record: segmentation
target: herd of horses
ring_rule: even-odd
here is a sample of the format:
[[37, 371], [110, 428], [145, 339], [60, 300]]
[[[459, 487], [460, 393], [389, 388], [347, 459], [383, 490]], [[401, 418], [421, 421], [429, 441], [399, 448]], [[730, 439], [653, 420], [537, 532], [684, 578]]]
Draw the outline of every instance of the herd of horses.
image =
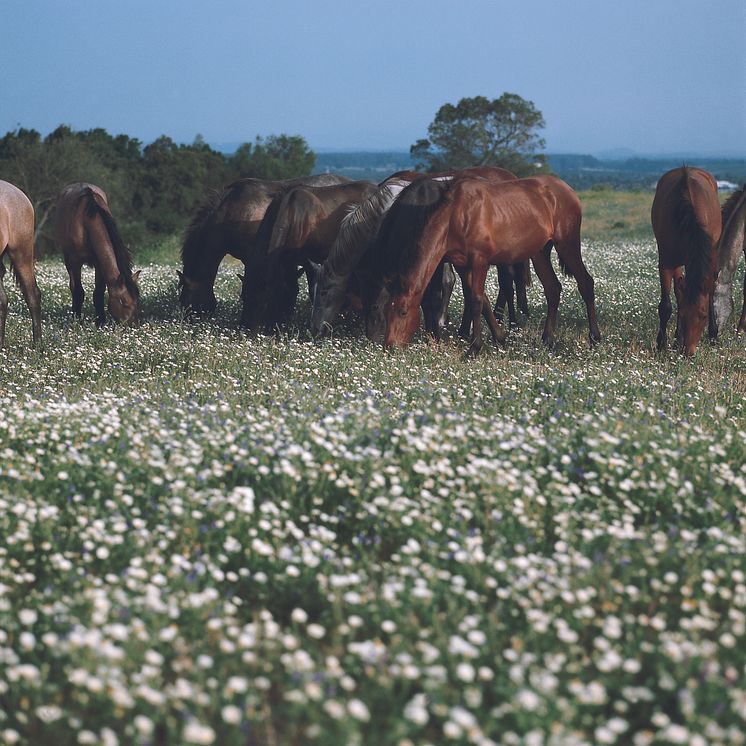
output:
[[[479, 167], [433, 174], [401, 171], [376, 184], [328, 174], [278, 181], [243, 178], [207, 198], [190, 221], [181, 252], [182, 268], [178, 273], [180, 303], [188, 314], [212, 313], [217, 305], [213, 287], [220, 263], [228, 253], [243, 263], [241, 325], [250, 331], [272, 333], [286, 324], [295, 310], [301, 274], [306, 273], [311, 300], [310, 329], [316, 337], [330, 331], [343, 308], [354, 308], [363, 316], [367, 337], [388, 347], [408, 345], [419, 326], [421, 307], [426, 331], [438, 340], [443, 333], [456, 274], [461, 280], [465, 306], [458, 334], [470, 340], [469, 354], [476, 355], [483, 346], [482, 318], [496, 343], [505, 342], [504, 316], [506, 305], [510, 322], [516, 321], [515, 300], [527, 316], [526, 287], [531, 281], [530, 262], [544, 290], [548, 308], [541, 340], [549, 346], [553, 345], [561, 287], [550, 257], [554, 248], [563, 273], [574, 278], [586, 307], [590, 344], [601, 341], [596, 315], [594, 282], [581, 257], [581, 204], [575, 192], [561, 179], [544, 174], [524, 179], [498, 167]], [[677, 303], [676, 343], [686, 356], [693, 355], [706, 326], [714, 339], [733, 311], [732, 284], [741, 250], [746, 254], [746, 185], [720, 206], [715, 179], [702, 169], [683, 167], [666, 172], [658, 182], [650, 215], [658, 249], [661, 292], [657, 349], [666, 348], [672, 285]], [[73, 314], [81, 317], [85, 292], [80, 278], [82, 265], [95, 267], [94, 307], [98, 326], [106, 322], [105, 293], [112, 318], [128, 325], [139, 317], [139, 272], [133, 272], [131, 256], [120, 235], [104, 190], [92, 184], [74, 183], [62, 190], [55, 209], [55, 240], [69, 274]], [[34, 345], [41, 340], [41, 301], [34, 270], [34, 213], [29, 199], [14, 185], [0, 180], [0, 255], [7, 255], [32, 316]], [[493, 309], [484, 289], [489, 266], [497, 266], [499, 293]], [[0, 260], [0, 346], [4, 342], [8, 300], [1, 280], [6, 269]], [[745, 303], [736, 329], [746, 332], [746, 280]]]

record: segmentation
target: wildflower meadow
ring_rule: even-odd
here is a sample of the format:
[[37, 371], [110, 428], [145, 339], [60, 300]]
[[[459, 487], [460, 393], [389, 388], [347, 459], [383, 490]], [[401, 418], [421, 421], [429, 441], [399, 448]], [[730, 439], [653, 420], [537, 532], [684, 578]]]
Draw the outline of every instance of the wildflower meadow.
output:
[[514, 746], [622, 744], [746, 745], [746, 341], [730, 329], [714, 344], [704, 338], [694, 359], [653, 352], [659, 295], [653, 239], [584, 242], [583, 256], [595, 279], [602, 344], [590, 350], [584, 306], [571, 278], [564, 278], [556, 345], [550, 352], [539, 341], [545, 302], [537, 280], [529, 291], [531, 317], [511, 332], [505, 349], [487, 345], [478, 360], [465, 359], [466, 344], [455, 336], [461, 299], [454, 297], [446, 339], [436, 344], [419, 334], [406, 350], [387, 352], [367, 341], [354, 314], [343, 318], [331, 339], [315, 342], [307, 332], [308, 299], [302, 293], [294, 322], [282, 336], [250, 338], [238, 329], [240, 282], [225, 264], [217, 278], [218, 310], [211, 319], [185, 322], [178, 306], [174, 257], [146, 263], [141, 276], [143, 322], [135, 329], [94, 326], [89, 272], [83, 323], [72, 319], [67, 275], [58, 257], [37, 266], [44, 311], [44, 348], [30, 351], [31, 328], [25, 303], [6, 277], [11, 306], [0, 366], [0, 744], [217, 744], [221, 746], [495, 744]]

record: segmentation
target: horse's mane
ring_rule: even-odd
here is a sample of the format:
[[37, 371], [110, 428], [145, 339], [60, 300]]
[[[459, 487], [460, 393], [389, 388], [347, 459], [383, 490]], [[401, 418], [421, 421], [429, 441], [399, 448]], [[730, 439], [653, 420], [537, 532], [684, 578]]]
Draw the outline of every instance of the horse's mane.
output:
[[384, 215], [401, 191], [412, 182], [408, 179], [393, 178], [385, 181], [366, 199], [356, 205], [352, 204], [341, 223], [339, 231], [325, 262], [325, 270], [341, 279], [347, 278], [353, 270], [373, 239]]
[[675, 190], [675, 205], [673, 213], [674, 220], [682, 236], [687, 236], [684, 244], [685, 266], [685, 298], [688, 303], [694, 302], [702, 290], [711, 266], [713, 246], [711, 240], [700, 223], [691, 200], [689, 189], [690, 168], [683, 167], [680, 179]]
[[87, 216], [92, 217], [98, 215], [103, 219], [114, 253], [117, 266], [126, 288], [134, 298], [138, 299], [140, 294], [139, 287], [132, 277], [132, 255], [124, 243], [114, 218], [106, 202], [90, 187], [86, 187], [83, 194], [87, 202]]
[[184, 269], [188, 272], [197, 256], [201, 254], [202, 244], [202, 233], [207, 227], [211, 216], [227, 194], [231, 187], [230, 186], [221, 191], [211, 189], [200, 203], [188, 225], [184, 235], [184, 242], [181, 249], [181, 258]]
[[405, 188], [386, 214], [379, 228], [372, 250], [368, 252], [371, 256], [370, 268], [375, 292], [385, 283], [393, 288], [401, 287], [404, 279], [419, 256], [418, 240], [427, 222], [434, 213], [446, 200], [451, 181], [437, 181], [433, 179], [422, 179], [413, 182]]
[[746, 193], [746, 184], [731, 194], [722, 206], [721, 210], [723, 230], [725, 228], [726, 224], [733, 214], [741, 200]]

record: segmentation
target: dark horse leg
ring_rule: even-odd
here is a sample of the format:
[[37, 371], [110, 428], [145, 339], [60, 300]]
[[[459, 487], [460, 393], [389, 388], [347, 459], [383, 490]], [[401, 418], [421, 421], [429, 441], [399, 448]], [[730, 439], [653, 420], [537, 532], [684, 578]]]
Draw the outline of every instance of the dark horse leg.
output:
[[536, 255], [532, 259], [535, 271], [543, 287], [547, 303], [547, 314], [541, 341], [549, 348], [553, 347], [557, 315], [561, 290], [561, 285], [552, 265], [550, 257], [551, 243], [546, 246]]
[[[737, 326], [737, 332], [742, 332], [746, 333], [746, 274], [744, 277], [744, 302], [741, 315], [739, 322]], [[744, 250], [744, 256], [746, 260], [746, 247]]]
[[514, 285], [516, 284], [516, 278], [512, 264], [497, 264], [499, 293], [494, 308], [494, 315], [498, 321], [503, 321], [504, 309], [507, 302], [508, 309], [508, 316], [510, 324], [516, 324], [517, 322], [515, 307]]
[[5, 268], [1, 258], [0, 260], [0, 347], [1, 349], [4, 345], [6, 321], [8, 308], [8, 298], [4, 287], [3, 280], [5, 273]]
[[455, 280], [455, 274], [450, 263], [441, 262], [427, 286], [421, 304], [423, 312], [426, 333], [438, 341], [442, 338], [442, 333], [448, 318], [448, 308]]
[[17, 251], [9, 249], [16, 277], [32, 319], [32, 338], [34, 347], [41, 343], [41, 295], [36, 280], [33, 261], [33, 249], [27, 249]]
[[81, 273], [81, 264], [66, 263], [67, 270], [69, 275], [69, 283], [72, 299], [72, 313], [79, 319], [81, 318], [85, 292], [82, 284]]
[[526, 288], [530, 283], [530, 265], [528, 261], [524, 261], [513, 265], [515, 277], [515, 287], [518, 306], [522, 313], [528, 318], [530, 314], [529, 313]]
[[589, 338], [591, 345], [599, 343], [601, 338], [596, 316], [594, 285], [594, 280], [588, 272], [582, 260], [580, 249], [580, 242], [579, 238], [566, 241], [562, 240], [555, 240], [554, 245], [562, 261], [569, 272], [575, 279], [580, 293], [586, 306], [589, 329]]
[[96, 267], [95, 274], [95, 283], [93, 297], [93, 302], [96, 313], [96, 325], [100, 327], [104, 326], [106, 321], [106, 315], [104, 299], [104, 295], [106, 287], [106, 283], [101, 272]]
[[471, 343], [467, 354], [472, 357], [476, 357], [483, 346], [481, 323], [481, 318], [484, 313], [487, 320], [494, 340], [501, 343], [505, 341], [505, 333], [498, 325], [485, 293], [484, 288], [488, 267], [486, 263], [474, 262], [465, 275], [465, 289], [468, 293], [468, 303], [465, 298], [465, 306], [471, 310], [471, 324], [472, 328]]
[[659, 329], [656, 342], [656, 348], [660, 352], [666, 349], [667, 345], [667, 325], [672, 312], [672, 307], [670, 297], [670, 292], [674, 274], [674, 270], [664, 268], [659, 266], [659, 275], [661, 290], [661, 299], [658, 306], [659, 324]]

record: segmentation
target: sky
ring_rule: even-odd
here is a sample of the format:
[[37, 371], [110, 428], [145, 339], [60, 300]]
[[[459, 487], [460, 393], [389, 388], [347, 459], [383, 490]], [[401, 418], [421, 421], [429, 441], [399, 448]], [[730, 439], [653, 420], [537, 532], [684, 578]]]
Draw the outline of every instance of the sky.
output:
[[0, 134], [23, 126], [46, 134], [64, 123], [80, 131], [101, 126], [112, 134], [127, 134], [147, 144], [163, 134], [178, 142], [192, 142], [198, 133], [214, 147], [275, 134], [302, 135], [313, 149], [404, 150], [421, 138], [441, 105], [479, 94], [493, 100], [508, 91], [529, 100], [544, 114], [546, 152], [598, 154], [622, 148], [645, 154], [746, 155], [746, 2], [742, 0], [359, 0], [22, 0], [0, 0]]

